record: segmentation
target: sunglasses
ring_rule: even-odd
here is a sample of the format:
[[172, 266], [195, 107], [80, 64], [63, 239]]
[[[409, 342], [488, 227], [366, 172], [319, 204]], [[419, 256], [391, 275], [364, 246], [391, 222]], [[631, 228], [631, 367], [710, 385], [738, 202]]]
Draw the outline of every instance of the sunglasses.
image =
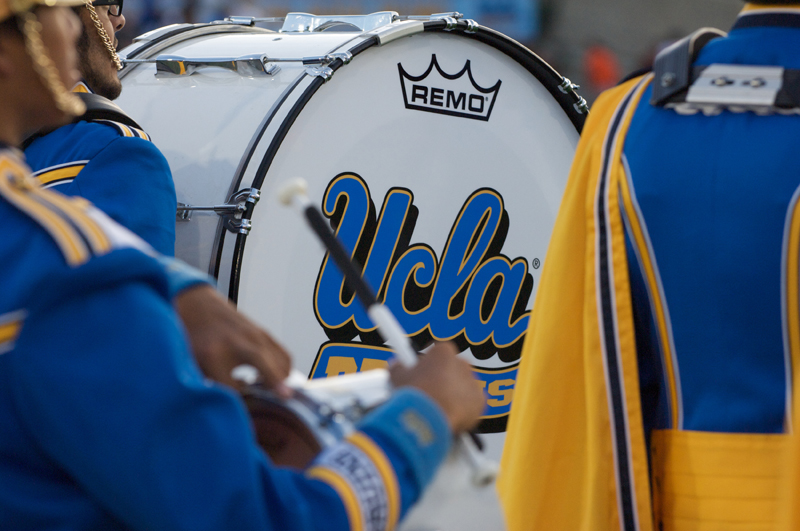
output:
[[109, 14], [113, 16], [119, 16], [122, 14], [123, 4], [123, 0], [94, 0], [92, 3], [93, 6], [109, 6]]

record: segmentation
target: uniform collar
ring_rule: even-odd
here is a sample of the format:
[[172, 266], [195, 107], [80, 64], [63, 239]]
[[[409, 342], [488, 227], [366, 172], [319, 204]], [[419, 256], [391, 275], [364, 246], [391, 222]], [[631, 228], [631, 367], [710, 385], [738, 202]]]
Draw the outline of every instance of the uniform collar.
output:
[[734, 30], [743, 28], [764, 27], [781, 27], [800, 28], [800, 2], [793, 4], [759, 4], [747, 3], [740, 13], [733, 27]]
[[74, 93], [87, 93], [92, 94], [94, 93], [85, 81], [79, 81], [72, 89], [73, 94]]

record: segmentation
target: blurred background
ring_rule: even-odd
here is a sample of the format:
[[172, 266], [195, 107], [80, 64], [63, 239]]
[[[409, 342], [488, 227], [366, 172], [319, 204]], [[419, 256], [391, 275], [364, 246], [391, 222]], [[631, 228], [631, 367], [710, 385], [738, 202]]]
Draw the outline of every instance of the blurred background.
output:
[[130, 0], [125, 5], [126, 27], [119, 33], [120, 47], [124, 47], [137, 35], [164, 25], [185, 22], [207, 22], [233, 15], [280, 17], [289, 12], [302, 12], [320, 15], [343, 14], [366, 14], [379, 11], [396, 11], [402, 15], [421, 15], [457, 11], [485, 26], [495, 29], [523, 43], [547, 61], [563, 75], [581, 85], [580, 93], [591, 102], [599, 92], [615, 84], [629, 73], [650, 65], [655, 54], [666, 45], [700, 27], [709, 26], [728, 30], [743, 4], [740, 0], [393, 0]]

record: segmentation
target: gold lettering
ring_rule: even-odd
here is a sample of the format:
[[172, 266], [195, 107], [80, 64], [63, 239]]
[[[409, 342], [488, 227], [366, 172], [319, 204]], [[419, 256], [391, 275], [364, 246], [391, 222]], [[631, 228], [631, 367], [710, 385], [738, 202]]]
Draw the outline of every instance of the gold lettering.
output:
[[489, 394], [493, 397], [502, 397], [502, 399], [493, 398], [487, 401], [488, 405], [492, 407], [500, 407], [508, 405], [512, 402], [514, 391], [515, 380], [511, 379], [506, 380], [499, 380], [492, 382], [489, 386]]
[[343, 374], [350, 374], [358, 372], [358, 368], [355, 359], [348, 357], [332, 356], [329, 360], [326, 369], [326, 376], [329, 377], [339, 376]]

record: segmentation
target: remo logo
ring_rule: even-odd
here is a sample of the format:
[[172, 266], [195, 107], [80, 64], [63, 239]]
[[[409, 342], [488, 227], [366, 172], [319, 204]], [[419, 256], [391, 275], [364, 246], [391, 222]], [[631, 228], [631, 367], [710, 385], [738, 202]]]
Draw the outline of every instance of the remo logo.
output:
[[[412, 241], [417, 217], [426, 215], [415, 207], [413, 192], [403, 188], [391, 188], [386, 195], [378, 213], [366, 182], [356, 174], [341, 174], [329, 184], [322, 202], [323, 213], [329, 218], [339, 237], [363, 269], [363, 276], [393, 313], [419, 349], [435, 341], [453, 340], [462, 352], [469, 349], [476, 378], [483, 383], [487, 401], [481, 432], [504, 432], [513, 396], [517, 367], [529, 318], [527, 306], [534, 286], [526, 258], [509, 259], [501, 253], [509, 228], [509, 219], [501, 194], [489, 188], [478, 189], [466, 198], [452, 225], [444, 249], [434, 249], [424, 243]], [[386, 367], [393, 354], [383, 343], [373, 324], [327, 254], [320, 267], [313, 300], [316, 317], [329, 339], [319, 349], [311, 374], [313, 379]]]

